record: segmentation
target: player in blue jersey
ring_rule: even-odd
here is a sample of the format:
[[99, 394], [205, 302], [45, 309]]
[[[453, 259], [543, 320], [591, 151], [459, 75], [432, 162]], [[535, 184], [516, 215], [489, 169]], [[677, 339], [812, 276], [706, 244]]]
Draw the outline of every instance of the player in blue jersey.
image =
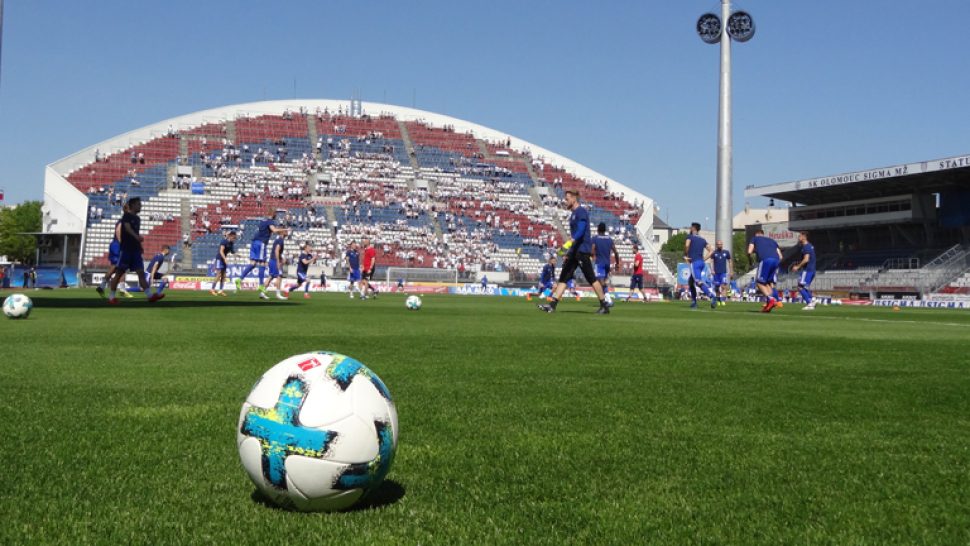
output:
[[615, 268], [618, 270], [621, 264], [621, 260], [613, 240], [606, 233], [606, 224], [602, 222], [597, 225], [597, 236], [593, 237], [592, 242], [592, 255], [596, 262], [595, 266], [597, 281], [602, 288], [607, 305], [612, 307], [613, 303], [609, 293], [608, 284], [612, 269], [610, 259], [612, 254], [615, 259]]
[[159, 299], [163, 298], [162, 292], [167, 285], [164, 275], [163, 266], [166, 258], [170, 253], [170, 245], [163, 245], [160, 253], [155, 255], [149, 263], [146, 269], [146, 277], [149, 287], [149, 292], [152, 284], [156, 281], [160, 281], [159, 285], [156, 291], [156, 295], [159, 295]]
[[141, 200], [137, 196], [128, 201], [129, 211], [124, 213], [121, 220], [120, 249], [118, 261], [111, 284], [109, 304], [118, 305], [116, 297], [117, 284], [124, 278], [126, 272], [130, 270], [136, 274], [139, 284], [151, 303], [163, 299], [163, 295], [151, 295], [145, 278], [142, 243], [145, 239], [140, 234], [140, 219], [138, 215], [141, 210]]
[[[710, 298], [712, 310], [717, 306], [717, 298], [714, 293], [704, 282], [703, 276], [705, 263], [708, 259], [713, 249], [706, 240], [698, 235], [701, 225], [695, 222], [691, 224], [690, 232], [686, 237], [684, 255], [687, 262], [690, 267], [691, 277], [694, 281], [695, 290], [700, 290]], [[695, 296], [691, 307], [697, 307]]]
[[275, 279], [276, 295], [277, 299], [286, 299], [280, 292], [282, 280], [281, 265], [283, 262], [283, 255], [285, 244], [284, 237], [288, 230], [282, 229], [277, 232], [277, 238], [273, 241], [268, 262], [269, 273], [264, 286], [260, 292], [260, 299], [269, 299], [264, 290], [272, 285]]
[[[105, 298], [105, 290], [114, 273], [120, 252], [121, 226], [121, 218], [115, 223], [114, 236], [110, 244], [108, 253], [109, 269], [103, 278], [101, 283], [96, 289], [97, 293]], [[120, 291], [122, 295], [129, 298], [133, 297], [127, 291], [122, 288]], [[123, 214], [129, 212], [129, 208], [127, 204], [122, 207]]]
[[803, 301], [807, 305], [802, 309], [810, 311], [815, 309], [816, 303], [813, 295], [809, 288], [814, 278], [816, 270], [816, 254], [813, 246], [809, 241], [809, 234], [805, 230], [799, 233], [799, 241], [801, 244], [802, 260], [793, 267], [793, 271], [797, 271], [802, 270], [798, 283], [799, 291]]
[[555, 270], [555, 265], [556, 259], [552, 256], [546, 265], [544, 265], [540, 275], [540, 282], [536, 292], [534, 293], [526, 293], [526, 297], [528, 301], [531, 301], [532, 296], [540, 297], [548, 291], [551, 294], [554, 288]]
[[304, 299], [310, 299], [309, 290], [311, 285], [308, 275], [308, 267], [317, 260], [317, 256], [311, 253], [311, 243], [306, 243], [303, 248], [303, 252], [298, 256], [297, 267], [297, 283], [288, 290], [285, 294], [285, 298], [289, 298], [289, 293], [298, 289], [302, 284], [304, 287]]
[[755, 278], [757, 289], [767, 298], [767, 303], [761, 312], [767, 313], [777, 306], [777, 300], [774, 294], [774, 283], [776, 282], [778, 266], [782, 258], [782, 254], [776, 242], [769, 238], [765, 237], [763, 229], [758, 229], [750, 240], [747, 251], [749, 258], [754, 261], [753, 254], [757, 253], [759, 261]]
[[577, 269], [581, 271], [586, 280], [593, 288], [600, 302], [600, 306], [596, 314], [609, 314], [609, 308], [606, 303], [602, 289], [597, 281], [590, 258], [592, 250], [592, 241], [590, 223], [588, 212], [579, 204], [579, 191], [571, 189], [566, 191], [564, 200], [566, 208], [571, 211], [570, 220], [570, 239], [564, 243], [559, 252], [564, 258], [559, 280], [552, 297], [552, 301], [544, 305], [538, 305], [538, 308], [549, 313], [555, 312], [569, 281], [575, 277]]
[[257, 232], [254, 236], [250, 248], [250, 264], [243, 272], [240, 278], [235, 280], [236, 290], [241, 291], [241, 282], [254, 268], [258, 267], [259, 283], [258, 289], [261, 294], [261, 298], [265, 296], [265, 287], [263, 286], [267, 261], [267, 247], [273, 234], [282, 231], [277, 225], [275, 219], [277, 211], [275, 207], [269, 207], [267, 211], [267, 217], [262, 220], [258, 226]]
[[724, 249], [722, 241], [717, 241], [715, 250], [711, 257], [713, 264], [713, 281], [715, 293], [719, 294], [719, 305], [724, 306], [728, 297], [730, 285], [730, 281], [734, 279], [733, 261], [730, 252]]
[[404, 281], [403, 277], [399, 277], [398, 279], [398, 283], [397, 287], [398, 291], [403, 292], [405, 291]]
[[358, 248], [356, 242], [352, 242], [349, 249], [345, 253], [346, 264], [348, 271], [348, 277], [350, 296], [351, 300], [353, 296], [355, 286], [360, 294], [361, 299], [364, 299], [365, 294], [360, 268], [360, 257]]
[[483, 275], [482, 279], [481, 280], [482, 289], [484, 290], [487, 289], [488, 285], [488, 281], [487, 276]]
[[210, 294], [225, 297], [224, 285], [227, 280], [228, 258], [228, 254], [235, 254], [234, 246], [234, 242], [237, 236], [236, 231], [231, 231], [220, 243], [219, 250], [214, 262], [215, 277]]

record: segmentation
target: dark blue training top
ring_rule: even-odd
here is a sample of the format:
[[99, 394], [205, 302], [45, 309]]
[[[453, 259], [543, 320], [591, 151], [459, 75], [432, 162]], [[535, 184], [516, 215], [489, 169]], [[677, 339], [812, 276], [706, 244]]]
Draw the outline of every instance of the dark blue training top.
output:
[[124, 225], [129, 225], [135, 234], [139, 234], [140, 230], [140, 217], [130, 212], [123, 214], [121, 221], [123, 225], [121, 231], [120, 249], [123, 251], [140, 253], [142, 250], [141, 244], [135, 236], [130, 235]]
[[802, 247], [802, 252], [803, 256], [809, 256], [809, 260], [804, 270], [810, 272], [816, 272], [816, 255], [814, 247], [811, 243], [805, 243]]
[[578, 206], [573, 210], [569, 220], [571, 237], [574, 241], [573, 247], [576, 252], [591, 254], [592, 240], [588, 212], [582, 206]]
[[349, 262], [352, 269], [359, 269], [359, 251], [357, 250], [350, 249], [346, 251], [346, 256]]
[[277, 255], [276, 250], [279, 246], [279, 256], [282, 257], [284, 248], [284, 241], [282, 237], [278, 237], [273, 243], [270, 255], [270, 259], [277, 260]]
[[763, 236], [753, 236], [750, 242], [754, 245], [755, 251], [758, 255], [759, 262], [767, 259], [778, 259], [778, 244], [773, 240]]
[[715, 274], [727, 274], [727, 263], [731, 256], [730, 252], [726, 250], [716, 250], [712, 255], [714, 265], [713, 272]]
[[165, 258], [163, 254], [159, 253], [154, 256], [147, 266], [145, 270], [146, 272], [151, 273], [156, 265], [157, 263], [159, 267], [159, 274], [160, 272], [161, 266]]
[[272, 234], [271, 226], [276, 226], [275, 219], [270, 218], [266, 218], [259, 223], [258, 230], [252, 241], [260, 241], [264, 243], [268, 243]]
[[298, 258], [298, 263], [297, 267], [298, 273], [306, 274], [308, 270], [309, 263], [304, 263], [304, 260], [312, 261], [312, 254], [301, 253]]
[[120, 219], [116, 222], [115, 227], [113, 231], [112, 239], [114, 242], [118, 242], [120, 243], [119, 239], [117, 237], [117, 227], [122, 223], [122, 219]]
[[[225, 248], [225, 253], [228, 257], [228, 254], [234, 254], [234, 242], [229, 241], [226, 237], [221, 241], [220, 246]], [[219, 254], [217, 254], [217, 259], [222, 260], [222, 256]]]
[[595, 245], [596, 255], [595, 257], [597, 264], [610, 266], [610, 256], [614, 243], [612, 238], [604, 235], [597, 235], [592, 240], [592, 244]]
[[688, 252], [688, 257], [693, 261], [703, 261], [705, 250], [708, 244], [706, 240], [698, 235], [688, 234], [686, 239], [691, 242]]
[[546, 264], [543, 268], [541, 274], [541, 283], [545, 284], [553, 281], [555, 274], [555, 266], [550, 264]]

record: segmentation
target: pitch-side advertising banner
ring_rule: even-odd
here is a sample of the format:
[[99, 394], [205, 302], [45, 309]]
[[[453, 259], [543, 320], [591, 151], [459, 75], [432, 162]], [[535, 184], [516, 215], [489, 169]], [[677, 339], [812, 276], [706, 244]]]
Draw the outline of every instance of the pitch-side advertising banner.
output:
[[765, 236], [773, 240], [782, 248], [787, 248], [798, 244], [798, 234], [789, 230], [789, 226], [788, 222], [778, 222], [776, 223], [769, 223], [761, 225], [765, 233]]

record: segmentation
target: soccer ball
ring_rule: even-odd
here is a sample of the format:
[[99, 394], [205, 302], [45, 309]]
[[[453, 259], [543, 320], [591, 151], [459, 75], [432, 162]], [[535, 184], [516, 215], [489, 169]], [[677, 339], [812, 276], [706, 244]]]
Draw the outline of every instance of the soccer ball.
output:
[[419, 310], [422, 305], [422, 301], [417, 295], [412, 295], [407, 298], [406, 302], [406, 306], [408, 310]]
[[3, 314], [12, 319], [26, 319], [29, 315], [33, 306], [32, 302], [29, 297], [22, 294], [13, 294], [5, 299], [2, 306]]
[[252, 389], [242, 407], [237, 430], [237, 444], [242, 463], [251, 480], [264, 495], [283, 508], [304, 511], [331, 511], [349, 508], [363, 499], [381, 484], [391, 467], [398, 439], [398, 420], [395, 406], [385, 385], [370, 369], [352, 358], [334, 353], [321, 351], [293, 356], [277, 364], [263, 375]]

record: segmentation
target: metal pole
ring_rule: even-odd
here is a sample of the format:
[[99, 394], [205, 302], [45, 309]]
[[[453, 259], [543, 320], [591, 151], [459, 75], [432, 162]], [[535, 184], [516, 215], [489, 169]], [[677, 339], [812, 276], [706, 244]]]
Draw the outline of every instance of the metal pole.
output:
[[733, 232], [732, 175], [733, 169], [731, 75], [731, 38], [727, 31], [727, 22], [731, 14], [730, 0], [722, 0], [722, 34], [720, 42], [721, 51], [720, 70], [720, 99], [718, 133], [718, 148], [715, 232], [716, 240], [722, 240], [726, 249], [733, 249]]

